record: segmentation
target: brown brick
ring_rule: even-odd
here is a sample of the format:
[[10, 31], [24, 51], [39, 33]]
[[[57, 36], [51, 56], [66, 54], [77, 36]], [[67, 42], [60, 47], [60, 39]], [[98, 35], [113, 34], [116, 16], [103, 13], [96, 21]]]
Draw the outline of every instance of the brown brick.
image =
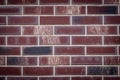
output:
[[85, 34], [85, 27], [83, 26], [65, 26], [67, 27], [61, 26], [56, 26], [55, 29], [55, 34], [62, 34], [60, 35], [64, 34], [69, 35], [74, 35], [74, 34], [78, 35]]
[[39, 77], [39, 80], [70, 80], [70, 78], [68, 77]]
[[0, 67], [0, 75], [6, 75], [4, 76], [9, 75], [21, 75], [21, 68], [17, 67]]
[[102, 80], [102, 77], [72, 77], [72, 80]]
[[69, 0], [39, 0], [40, 2], [40, 4], [48, 5], [49, 4], [59, 4], [57, 5], [62, 4], [69, 4]]
[[34, 16], [9, 16], [8, 19], [8, 24], [11, 25], [34, 25], [38, 24], [38, 17]]
[[8, 77], [7, 80], [38, 80], [37, 77]]
[[118, 77], [104, 77], [104, 80], [120, 80], [120, 79], [119, 75]]
[[28, 7], [24, 7], [24, 14], [30, 15], [28, 14], [37, 15], [52, 15], [54, 13], [53, 8], [52, 6], [33, 6], [35, 7], [31, 6], [26, 6]]
[[104, 21], [105, 24], [120, 24], [120, 16], [105, 16]]
[[102, 46], [104, 47], [100, 46], [96, 47], [89, 46], [91, 47], [87, 47], [87, 54], [90, 55], [116, 55], [117, 51], [116, 52], [116, 47], [110, 47]]
[[66, 36], [41, 36], [40, 39], [40, 44], [45, 45], [65, 45], [70, 44], [70, 38]]
[[72, 47], [65, 46], [67, 47], [63, 46], [61, 47], [55, 47], [55, 54], [58, 55], [83, 55], [84, 53], [84, 47], [78, 47], [80, 46], [76, 47], [78, 46], [74, 47], [76, 46]]
[[119, 0], [104, 0], [104, 4], [119, 4]]
[[72, 39], [72, 44], [77, 45], [98, 45], [102, 44], [102, 38], [97, 36], [73, 36]]
[[70, 24], [70, 20], [68, 19], [71, 19], [67, 16], [46, 16], [48, 17], [44, 16], [41, 16], [40, 19], [40, 24], [43, 25], [65, 25]]
[[4, 17], [0, 16], [0, 25], [5, 25], [6, 23], [6, 17]]
[[5, 57], [0, 57], [0, 65], [5, 65]]
[[8, 45], [36, 45], [37, 43], [37, 37], [8, 37]]
[[73, 4], [102, 4], [102, 0], [91, 0], [93, 1], [89, 0], [72, 0]]
[[5, 45], [6, 43], [6, 38], [4, 37], [0, 37], [0, 45]]
[[47, 75], [53, 75], [53, 68], [51, 67], [24, 67], [23, 70], [23, 75], [24, 75], [28, 76], [27, 75], [31, 76], [35, 75], [34, 76]]

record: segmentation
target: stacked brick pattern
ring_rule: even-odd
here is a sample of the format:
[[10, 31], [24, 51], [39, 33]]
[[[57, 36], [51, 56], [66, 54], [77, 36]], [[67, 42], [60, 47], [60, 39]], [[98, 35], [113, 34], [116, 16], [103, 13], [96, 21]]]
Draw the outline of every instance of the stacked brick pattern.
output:
[[120, 0], [0, 0], [0, 80], [120, 80], [120, 22]]

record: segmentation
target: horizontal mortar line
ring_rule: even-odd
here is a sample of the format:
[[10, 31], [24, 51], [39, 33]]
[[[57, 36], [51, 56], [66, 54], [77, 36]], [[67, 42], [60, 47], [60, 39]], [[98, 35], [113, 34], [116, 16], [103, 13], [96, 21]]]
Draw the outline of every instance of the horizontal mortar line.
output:
[[66, 36], [71, 37], [69, 36], [73, 37], [78, 36], [76, 37], [81, 37], [81, 36], [85, 37], [89, 36], [90, 37], [96, 37], [100, 36], [98, 37], [102, 36], [100, 37], [104, 36], [102, 37], [111, 36], [120, 36], [119, 34], [115, 34], [111, 35], [111, 34], [106, 35], [102, 34], [104, 35], [100, 34], [97, 35], [96, 33], [96, 35], [92, 34], [94, 35], [90, 34], [86, 34], [88, 35], [82, 34], [69, 34], [71, 35], [67, 34], [53, 34], [55, 35], [52, 34], [48, 35], [50, 34], [46, 35], [38, 34], [28, 35], [24, 34], [26, 35], [22, 34], [24, 35], [17, 34], [13, 35], [5, 34], [0, 34], [0, 37], [5, 37], [3, 36], [12, 37], [22, 37], [20, 36], [25, 37], [41, 37], [45, 36], [43, 37], [48, 36], [54, 36], [52, 37], [56, 36], [60, 37], [59, 36], [61, 37], [64, 36], [68, 37]]

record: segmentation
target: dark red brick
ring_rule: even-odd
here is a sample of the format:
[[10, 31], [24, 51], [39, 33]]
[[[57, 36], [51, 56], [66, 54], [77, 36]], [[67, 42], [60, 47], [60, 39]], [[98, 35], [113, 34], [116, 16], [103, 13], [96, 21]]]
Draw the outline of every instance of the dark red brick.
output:
[[4, 17], [0, 16], [0, 25], [5, 25], [6, 23], [6, 17]]
[[37, 37], [8, 37], [8, 45], [36, 45], [37, 43]]
[[37, 77], [8, 77], [7, 80], [38, 80]]
[[20, 32], [20, 26], [14, 26], [16, 27], [10, 26], [5, 27], [7, 26], [2, 26], [4, 27], [0, 27], [0, 35], [16, 35], [20, 34], [21, 30]]
[[102, 0], [91, 0], [93, 1], [89, 0], [72, 0], [73, 4], [102, 4]]
[[35, 7], [31, 6], [26, 6], [28, 7], [24, 7], [24, 14], [25, 14], [29, 15], [27, 14], [38, 15], [52, 15], [54, 13], [53, 8], [53, 6], [33, 6]]
[[119, 4], [119, 0], [104, 0], [104, 4]]
[[102, 80], [102, 77], [72, 77], [72, 80]]
[[[5, 57], [0, 57], [0, 65], [5, 65]], [[1, 80], [1, 79], [0, 78], [0, 80]]]
[[72, 39], [72, 44], [77, 45], [98, 45], [102, 44], [102, 37], [94, 36], [73, 36]]
[[67, 16], [41, 16], [40, 19], [40, 24], [43, 25], [65, 25], [70, 24], [70, 18]]
[[101, 35], [106, 35], [117, 34], [117, 26], [87, 26], [87, 34]]
[[56, 75], [85, 75], [85, 67], [56, 67], [55, 72]]
[[102, 24], [102, 16], [73, 16], [72, 19], [72, 24], [78, 25], [79, 24], [87, 24], [85, 25], [92, 24]]
[[18, 1], [11, 0], [7, 0], [8, 4], [15, 5], [30, 5], [33, 4], [31, 5], [37, 4], [37, 0], [16, 0]]
[[38, 17], [34, 16], [9, 16], [8, 19], [8, 24], [11, 25], [34, 25], [38, 24]]
[[72, 57], [72, 64], [75, 65], [98, 65], [102, 64], [102, 58], [101, 57], [93, 56], [95, 57], [91, 56], [85, 56], [87, 57], [83, 56], [79, 56], [81, 57], [75, 56], [77, 57]]
[[16, 7], [7, 6], [3, 7], [0, 7], [0, 15], [12, 15], [21, 14], [22, 11], [20, 10], [23, 8], [19, 7]]
[[5, 4], [5, 0], [0, 0], [0, 5], [4, 5]]
[[120, 16], [105, 16], [104, 21], [105, 24], [120, 24]]
[[116, 55], [117, 52], [116, 47], [112, 47], [102, 46], [95, 47], [94, 45], [94, 47], [90, 46], [88, 47], [87, 48], [87, 54], [90, 55]]
[[118, 7], [116, 6], [88, 6], [88, 10], [87, 8], [88, 12], [86, 13], [91, 14], [117, 14], [118, 12]]
[[53, 75], [53, 68], [51, 67], [24, 67], [23, 70], [23, 75], [24, 75], [28, 76], [27, 75], [31, 76], [35, 75], [34, 76], [47, 75]]
[[64, 36], [41, 36], [40, 39], [40, 44], [45, 45], [66, 45], [70, 44], [70, 37]]
[[70, 78], [68, 77], [39, 77], [39, 80], [70, 80]]
[[40, 2], [40, 4], [48, 5], [49, 4], [59, 4], [57, 5], [62, 4], [69, 4], [69, 0], [39, 0]]
[[119, 75], [118, 77], [104, 77], [104, 80], [120, 80], [120, 79]]
[[18, 47], [0, 47], [0, 55], [20, 55], [20, 48]]
[[5, 45], [6, 43], [6, 38], [4, 37], [0, 37], [0, 45]]
[[5, 80], [5, 77], [0, 77], [0, 80]]
[[120, 36], [105, 36], [104, 39], [104, 44], [113, 45], [120, 45]]
[[76, 47], [78, 46], [74, 47], [76, 46], [72, 47], [65, 46], [67, 47], [63, 46], [60, 46], [62, 47], [55, 47], [55, 54], [58, 55], [84, 55], [84, 47], [78, 47], [80, 46]]
[[52, 57], [54, 56], [50, 56], [48, 57], [40, 57], [39, 60], [39, 65], [69, 65], [70, 64], [69, 60], [70, 62], [69, 57], [59, 56]]
[[21, 75], [21, 68], [17, 67], [0, 67], [0, 75]]
[[22, 66], [27, 65], [27, 66], [30, 65], [37, 65], [37, 58], [35, 57], [8, 57], [7, 60], [7, 65], [24, 65]]
[[75, 35], [85, 34], [85, 27], [83, 26], [65, 26], [67, 27], [63, 26], [56, 26], [55, 29], [55, 34], [61, 34], [72, 35], [77, 34]]
[[116, 56], [107, 56], [105, 57], [104, 58], [104, 64], [107, 65], [120, 65], [120, 57]]

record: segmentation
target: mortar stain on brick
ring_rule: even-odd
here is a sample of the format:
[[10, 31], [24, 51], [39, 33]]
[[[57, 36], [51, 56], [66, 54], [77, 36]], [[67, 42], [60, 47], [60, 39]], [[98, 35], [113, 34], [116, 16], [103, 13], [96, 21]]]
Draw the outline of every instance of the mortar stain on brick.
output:
[[[4, 65], [5, 63], [5, 58], [4, 57], [0, 57], [0, 65]], [[0, 78], [0, 80], [1, 80], [1, 79]]]

